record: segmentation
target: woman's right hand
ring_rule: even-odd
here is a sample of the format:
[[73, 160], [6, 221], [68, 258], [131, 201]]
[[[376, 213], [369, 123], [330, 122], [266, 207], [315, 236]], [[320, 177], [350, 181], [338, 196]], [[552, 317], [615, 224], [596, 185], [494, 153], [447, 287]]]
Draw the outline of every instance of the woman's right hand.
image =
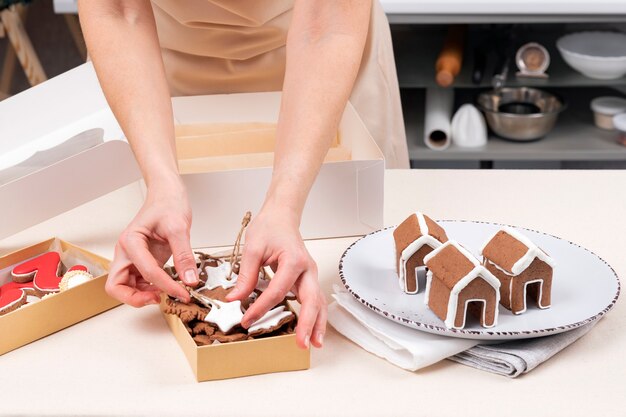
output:
[[127, 304], [137, 307], [159, 303], [161, 291], [184, 302], [190, 302], [190, 295], [180, 284], [173, 281], [162, 268], [166, 261], [173, 255], [175, 267], [185, 285], [194, 286], [198, 284], [198, 272], [194, 256], [190, 244], [191, 211], [186, 191], [179, 177], [175, 177], [169, 180], [159, 181], [157, 185], [148, 189], [148, 194], [142, 207], [136, 216], [121, 235], [116, 245], [114, 258], [106, 285], [106, 290], [109, 295]]

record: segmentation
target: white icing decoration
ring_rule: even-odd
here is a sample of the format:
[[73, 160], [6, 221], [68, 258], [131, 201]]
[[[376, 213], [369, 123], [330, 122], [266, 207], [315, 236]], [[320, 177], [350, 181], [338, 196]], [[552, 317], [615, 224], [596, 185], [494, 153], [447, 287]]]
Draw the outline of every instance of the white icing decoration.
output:
[[231, 271], [231, 264], [228, 262], [223, 262], [216, 267], [206, 266], [205, 270], [207, 274], [206, 284], [200, 289], [206, 289], [211, 290], [221, 286], [225, 289], [234, 287], [237, 281], [237, 275], [233, 271], [232, 276], [229, 275]]
[[[546, 309], [551, 307], [551, 305], [544, 306], [541, 304], [542, 298], [543, 289], [544, 281], [543, 279], [534, 279], [536, 280], [531, 280], [524, 283], [523, 296], [524, 306], [523, 310], [518, 311], [512, 313], [517, 315], [524, 313], [527, 309], [527, 288], [528, 284], [536, 283], [538, 282], [540, 283], [538, 296], [537, 305], [540, 309]], [[512, 309], [512, 286], [513, 280], [510, 280], [509, 297], [509, 305]]]
[[486, 258], [484, 258], [487, 262], [488, 263], [497, 269], [504, 274], [511, 277], [516, 276], [511, 273], [490, 260]]
[[232, 328], [241, 323], [243, 316], [241, 309], [241, 301], [223, 302], [217, 300], [213, 300], [211, 309], [207, 315], [204, 321], [217, 325], [222, 332], [226, 333], [232, 329]]
[[429, 295], [432, 283], [432, 280], [433, 276], [432, 271], [428, 270], [426, 276], [426, 289], [424, 298], [424, 302], [427, 306], [429, 302]]
[[501, 231], [505, 232], [525, 245], [528, 249], [526, 253], [517, 261], [515, 263], [507, 275], [517, 276], [527, 269], [536, 257], [550, 266], [550, 267], [554, 268], [555, 264], [554, 260], [528, 238], [515, 229], [508, 227], [506, 227], [499, 230], [481, 247], [480, 253], [481, 257], [485, 248], [497, 234]]
[[[463, 254], [475, 267], [466, 275], [457, 281], [450, 292], [446, 317], [444, 322], [447, 328], [453, 328], [460, 329], [464, 326], [465, 320], [465, 316], [463, 326], [458, 327], [454, 325], [458, 306], [458, 297], [460, 292], [476, 278], [481, 278], [494, 288], [496, 294], [495, 307], [494, 322], [491, 326], [486, 325], [487, 328], [497, 325], [498, 307], [500, 300], [500, 281], [490, 272], [483, 266], [479, 262], [474, 256], [457, 242], [450, 240], [439, 247], [425, 257], [424, 262], [428, 262], [448, 246], [453, 246]], [[431, 288], [432, 272], [427, 273], [427, 292], [425, 300], [428, 300], [428, 294]]]
[[406, 269], [406, 264], [415, 253], [425, 245], [427, 245], [434, 249], [441, 246], [441, 242], [429, 234], [429, 230], [424, 215], [420, 212], [416, 212], [415, 215], [417, 218], [422, 236], [421, 236], [406, 247], [402, 252], [398, 262], [399, 280], [400, 289], [408, 294], [415, 294], [419, 292], [419, 287], [417, 283], [417, 275], [416, 278], [416, 287], [415, 291], [409, 291], [407, 288], [406, 278], [407, 274]]
[[290, 311], [285, 311], [285, 306], [279, 306], [269, 311], [263, 316], [258, 320], [253, 323], [248, 329], [248, 333], [253, 333], [257, 331], [262, 330], [270, 329], [278, 325], [280, 321], [287, 317], [291, 316], [293, 313]]
[[27, 295], [26, 297], [26, 301], [28, 304], [32, 304], [41, 301], [41, 298], [33, 295]]
[[93, 279], [93, 275], [88, 272], [80, 270], [73, 270], [67, 272], [63, 277], [58, 287], [63, 291], [73, 288], [79, 285], [89, 281]]

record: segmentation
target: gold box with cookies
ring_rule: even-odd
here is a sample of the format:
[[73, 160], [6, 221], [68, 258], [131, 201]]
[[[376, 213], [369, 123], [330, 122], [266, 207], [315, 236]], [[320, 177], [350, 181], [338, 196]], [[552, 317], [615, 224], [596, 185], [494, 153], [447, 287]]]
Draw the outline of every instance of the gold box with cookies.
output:
[[0, 335], [0, 354], [6, 353], [117, 306], [119, 302], [109, 297], [105, 292], [104, 287], [109, 267], [108, 260], [56, 237], [25, 248], [21, 249], [0, 257]]
[[[225, 298], [236, 284], [239, 257], [211, 255], [201, 252], [195, 252], [201, 285], [194, 289], [188, 288], [191, 296], [191, 302], [187, 304], [163, 295], [161, 307], [164, 317], [185, 355], [198, 382], [287, 371], [304, 370], [310, 368], [310, 349], [300, 349], [296, 344], [295, 330], [297, 315], [288, 302], [296, 298], [293, 293], [288, 293], [284, 300], [255, 322], [247, 330], [240, 326], [244, 311], [268, 288], [272, 275], [271, 271], [265, 268], [260, 269], [257, 287], [245, 300], [230, 301]], [[173, 267], [165, 267], [169, 275], [177, 281], [178, 275]]]

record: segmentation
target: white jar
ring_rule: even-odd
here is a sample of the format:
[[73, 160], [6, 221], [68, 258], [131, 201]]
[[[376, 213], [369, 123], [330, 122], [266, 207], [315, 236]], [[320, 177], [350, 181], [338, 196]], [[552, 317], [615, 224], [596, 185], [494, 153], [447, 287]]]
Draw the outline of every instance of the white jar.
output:
[[614, 130], [616, 129], [613, 122], [613, 117], [618, 114], [626, 112], [626, 99], [618, 97], [605, 96], [607, 97], [600, 97], [596, 98], [591, 101], [591, 108], [594, 113], [594, 121], [596, 126], [602, 129], [609, 130]]

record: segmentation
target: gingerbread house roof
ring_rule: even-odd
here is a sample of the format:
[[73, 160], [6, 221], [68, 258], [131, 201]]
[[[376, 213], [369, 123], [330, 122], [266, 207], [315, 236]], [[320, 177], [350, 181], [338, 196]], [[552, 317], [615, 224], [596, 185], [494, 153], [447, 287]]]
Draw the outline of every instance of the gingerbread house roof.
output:
[[473, 255], [458, 243], [454, 241], [448, 241], [432, 252], [423, 259], [431, 274], [437, 278], [452, 291], [458, 292], [477, 277], [481, 277], [497, 290], [500, 286], [500, 281], [483, 266], [480, 263]]
[[554, 260], [528, 238], [516, 230], [511, 228], [503, 228], [493, 235], [489, 241], [485, 244], [481, 250], [481, 255], [495, 265], [509, 274], [515, 276], [520, 274], [527, 269], [536, 258], [539, 259], [552, 267], [555, 265]]
[[413, 243], [421, 239], [422, 244], [429, 244], [434, 247], [448, 240], [444, 229], [429, 217], [420, 212], [416, 212], [411, 215], [400, 224], [394, 231], [394, 236], [396, 240], [396, 247], [399, 252], [403, 251]]

